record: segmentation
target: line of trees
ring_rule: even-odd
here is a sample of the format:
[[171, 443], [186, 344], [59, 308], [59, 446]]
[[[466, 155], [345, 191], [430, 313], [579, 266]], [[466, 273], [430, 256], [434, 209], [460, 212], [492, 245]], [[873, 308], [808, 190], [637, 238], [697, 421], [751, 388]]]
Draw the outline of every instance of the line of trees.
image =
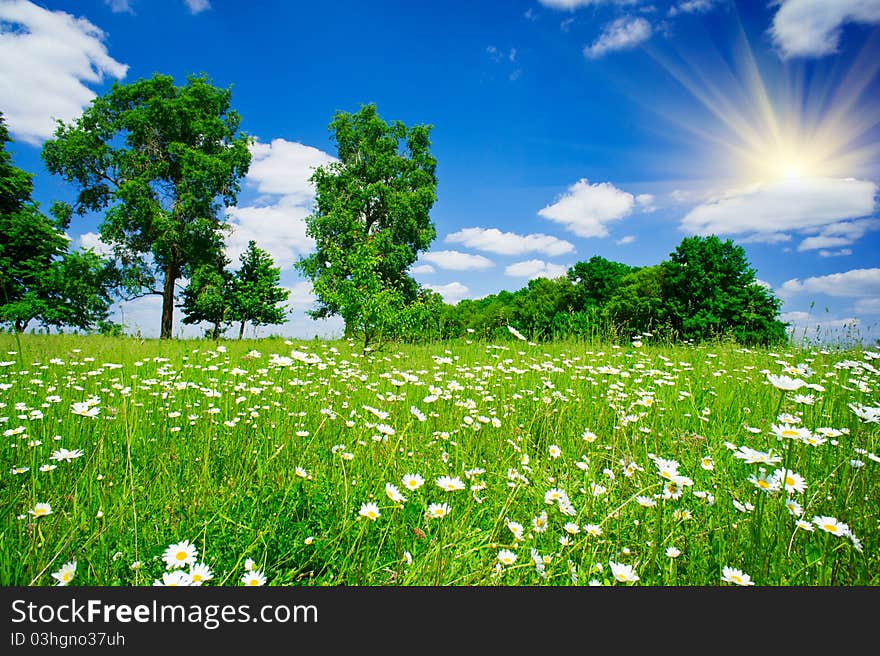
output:
[[434, 298], [435, 311], [422, 315], [408, 327], [406, 334], [441, 339], [473, 334], [494, 339], [509, 338], [508, 324], [534, 340], [595, 336], [628, 339], [645, 333], [662, 339], [702, 341], [708, 339], [730, 337], [741, 343], [753, 345], [770, 345], [787, 341], [786, 324], [778, 319], [781, 303], [772, 291], [756, 282], [754, 270], [749, 265], [742, 247], [714, 236], [685, 238], [664, 262], [654, 266], [634, 267], [595, 256], [570, 268], [565, 276], [554, 279], [536, 278], [516, 292], [503, 291], [477, 300], [463, 300], [453, 306]]
[[[129, 84], [116, 83], [71, 123], [58, 122], [54, 138], [45, 143], [41, 153], [48, 170], [70, 183], [77, 192], [74, 204], [54, 203], [50, 219], [32, 199], [32, 177], [12, 164], [6, 145], [10, 140], [0, 113], [0, 321], [21, 332], [35, 319], [48, 328], [112, 329], [107, 320], [112, 299], [157, 295], [162, 297], [161, 338], [171, 338], [177, 288], [185, 281], [180, 306], [185, 324], [208, 323], [214, 340], [234, 322], [241, 338], [247, 325], [276, 325], [286, 321], [286, 291], [270, 255], [251, 240], [236, 271], [230, 271], [224, 242], [230, 228], [223, 209], [234, 205], [250, 163], [252, 138], [240, 129], [241, 117], [231, 106], [231, 90], [214, 87], [205, 76], [190, 76], [182, 87], [161, 74]], [[497, 339], [513, 326], [534, 340], [601, 333], [619, 335], [653, 332], [677, 339], [699, 340], [726, 335], [748, 344], [771, 344], [785, 340], [785, 325], [777, 319], [781, 301], [758, 283], [741, 247], [714, 237], [686, 237], [666, 261], [650, 267], [633, 267], [597, 256], [573, 266], [564, 278], [533, 280], [523, 289], [447, 306], [438, 294], [418, 284], [410, 274], [411, 266], [437, 236], [429, 214], [436, 200], [436, 160], [431, 153], [430, 124], [408, 127], [399, 121], [385, 122], [371, 103], [354, 113], [336, 112], [329, 126], [338, 159], [314, 170], [315, 203], [305, 227], [317, 246], [294, 266], [312, 284], [317, 301], [312, 318], [343, 317], [347, 335], [359, 337], [365, 347], [388, 340], [444, 339], [473, 333]], [[100, 214], [99, 234], [112, 251], [107, 258], [90, 251], [70, 251], [66, 231], [73, 215]]]

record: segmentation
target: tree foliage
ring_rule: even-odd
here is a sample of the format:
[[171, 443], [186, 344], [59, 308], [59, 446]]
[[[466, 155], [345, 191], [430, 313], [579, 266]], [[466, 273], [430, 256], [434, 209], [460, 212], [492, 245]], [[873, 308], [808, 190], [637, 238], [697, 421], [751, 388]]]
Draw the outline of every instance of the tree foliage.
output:
[[249, 137], [239, 131], [240, 115], [231, 108], [231, 90], [215, 88], [205, 76], [190, 76], [184, 86], [175, 86], [171, 76], [157, 75], [128, 84], [115, 83], [108, 93], [95, 99], [79, 118], [67, 125], [59, 121], [54, 139], [47, 141], [42, 153], [48, 169], [78, 187], [75, 209], [78, 213], [104, 212], [100, 229], [101, 239], [113, 247], [129, 294], [162, 294], [161, 337], [171, 338], [175, 285], [180, 276], [190, 276], [202, 264], [213, 262], [222, 244], [223, 222], [217, 217], [222, 206], [235, 204], [241, 177], [245, 175], [250, 164]]
[[428, 214], [436, 199], [436, 161], [430, 152], [430, 125], [419, 125], [409, 128], [399, 121], [387, 123], [379, 117], [375, 105], [369, 104], [355, 113], [337, 112], [329, 126], [338, 152], [338, 161], [317, 168], [311, 179], [316, 189], [315, 209], [307, 219], [307, 233], [316, 240], [316, 251], [297, 262], [297, 269], [312, 282], [318, 306], [309, 313], [316, 319], [340, 314], [345, 321], [347, 333], [361, 336], [365, 346], [376, 340], [395, 334], [402, 328], [399, 319], [406, 308], [427, 298], [408, 271], [420, 252], [426, 250], [437, 234]]
[[11, 142], [3, 117], [0, 113], [0, 322], [10, 324], [17, 332], [23, 332], [34, 319], [46, 327], [90, 329], [107, 318], [112, 299], [109, 290], [112, 278], [106, 262], [93, 252], [68, 252], [69, 240], [65, 233], [68, 217], [62, 208], [54, 218], [46, 217], [32, 199], [32, 176], [12, 164], [11, 154], [6, 151], [6, 144]]
[[246, 251], [240, 255], [240, 267], [232, 279], [231, 288], [230, 319], [240, 322], [239, 338], [243, 337], [245, 326], [248, 322], [256, 326], [282, 324], [286, 319], [287, 314], [285, 306], [280, 306], [288, 297], [290, 291], [280, 286], [280, 268], [275, 266], [271, 255], [266, 251], [257, 247], [255, 241], [251, 240]]

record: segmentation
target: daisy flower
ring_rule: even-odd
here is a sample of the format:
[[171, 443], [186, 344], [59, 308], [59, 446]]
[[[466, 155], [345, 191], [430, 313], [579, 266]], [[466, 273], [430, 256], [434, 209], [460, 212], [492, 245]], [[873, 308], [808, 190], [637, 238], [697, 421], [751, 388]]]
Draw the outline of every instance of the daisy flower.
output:
[[35, 517], [39, 517], [46, 516], [52, 513], [52, 509], [50, 503], [41, 502], [40, 503], [36, 503], [33, 509], [28, 510], [28, 513]]
[[448, 504], [444, 503], [431, 503], [426, 510], [426, 517], [434, 519], [442, 518], [448, 515], [450, 511]]
[[189, 574], [182, 570], [175, 570], [163, 573], [161, 581], [156, 579], [153, 584], [155, 586], [165, 586], [169, 587], [186, 586], [192, 586], [192, 581]]
[[266, 577], [260, 570], [256, 570], [246, 572], [242, 577], [241, 582], [246, 586], [263, 586], [266, 582]]
[[615, 579], [619, 582], [626, 583], [639, 581], [639, 577], [631, 565], [617, 563], [613, 561], [609, 561], [609, 566]]
[[448, 492], [462, 490], [466, 487], [463, 481], [458, 477], [441, 476], [435, 480], [437, 486]]
[[196, 547], [187, 540], [181, 542], [172, 544], [164, 551], [163, 558], [166, 564], [166, 569], [180, 568], [194, 565], [198, 553]]
[[74, 577], [77, 565], [76, 561], [69, 561], [62, 566], [58, 571], [51, 574], [52, 577], [58, 581], [57, 586], [66, 586]]
[[814, 516], [812, 522], [819, 528], [836, 536], [845, 536], [849, 534], [850, 530], [847, 524], [840, 522], [835, 518], [828, 516]]
[[754, 584], [749, 575], [744, 573], [740, 570], [732, 567], [724, 566], [721, 581], [735, 584], [741, 586], [750, 586]]
[[402, 482], [405, 487], [410, 490], [416, 490], [424, 484], [424, 478], [418, 474], [407, 474], [402, 477]]
[[377, 504], [373, 502], [369, 502], [367, 503], [363, 503], [359, 511], [359, 515], [374, 521], [380, 517], [381, 515]]
[[406, 503], [406, 498], [400, 492], [396, 486], [391, 483], [386, 483], [385, 489], [385, 493], [388, 498], [392, 501], [398, 503]]
[[213, 573], [209, 566], [203, 563], [196, 563], [190, 567], [189, 575], [192, 582], [192, 585], [197, 586], [213, 578]]
[[517, 555], [513, 551], [506, 549], [501, 549], [498, 553], [497, 558], [500, 563], [504, 565], [510, 565], [514, 564], [517, 559]]

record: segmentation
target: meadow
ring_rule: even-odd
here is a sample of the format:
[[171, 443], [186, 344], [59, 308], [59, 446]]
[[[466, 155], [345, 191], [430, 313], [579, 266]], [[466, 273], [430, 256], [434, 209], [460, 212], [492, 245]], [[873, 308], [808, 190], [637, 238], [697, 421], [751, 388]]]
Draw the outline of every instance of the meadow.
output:
[[687, 345], [628, 343], [459, 340], [427, 345], [389, 345], [368, 353], [349, 341], [176, 341], [94, 336], [1, 334], [0, 339], [0, 427], [4, 437], [0, 479], [0, 579], [2, 585], [758, 585], [880, 585], [880, 381], [879, 352], [857, 348], [791, 347], [769, 351], [722, 343]]

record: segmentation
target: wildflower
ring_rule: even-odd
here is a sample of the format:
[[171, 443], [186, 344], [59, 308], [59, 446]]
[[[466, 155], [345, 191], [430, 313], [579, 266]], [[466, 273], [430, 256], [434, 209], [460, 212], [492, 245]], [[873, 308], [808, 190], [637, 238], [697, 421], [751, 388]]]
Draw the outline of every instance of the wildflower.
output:
[[828, 516], [814, 516], [813, 523], [819, 528], [836, 536], [844, 536], [849, 534], [850, 530], [847, 524], [840, 522], [835, 518]]
[[508, 519], [507, 518], [506, 523], [508, 528], [513, 534], [516, 541], [523, 541], [523, 536], [524, 528], [521, 524]]
[[377, 504], [373, 502], [369, 502], [367, 503], [363, 503], [359, 511], [359, 515], [374, 521], [381, 516]]
[[46, 516], [52, 513], [52, 509], [50, 504], [46, 502], [42, 502], [40, 503], [36, 503], [33, 509], [29, 510], [27, 512], [35, 517], [39, 517]]
[[246, 586], [263, 586], [266, 582], [266, 577], [260, 570], [256, 570], [246, 572], [242, 577], [241, 582]]
[[39, 467], [39, 471], [42, 472], [48, 472], [53, 470], [57, 468], [57, 466], [56, 465], [48, 464], [44, 464]]
[[195, 564], [195, 560], [198, 553], [196, 547], [187, 540], [183, 540], [182, 542], [171, 544], [166, 550], [163, 555], [163, 559], [166, 564], [166, 569], [181, 568], [188, 565], [191, 566]]
[[517, 560], [517, 556], [514, 552], [507, 549], [501, 549], [498, 553], [497, 558], [500, 563], [504, 565], [511, 565]]
[[310, 477], [309, 474], [306, 469], [303, 468], [299, 466], [295, 467], [295, 475], [301, 478], [307, 479]]
[[638, 582], [639, 577], [631, 565], [622, 564], [611, 561], [609, 561], [609, 566], [615, 579], [619, 582]]
[[208, 565], [201, 563], [196, 563], [191, 566], [189, 574], [193, 586], [199, 586], [204, 582], [213, 579], [213, 573]]
[[812, 532], [815, 530], [813, 525], [811, 523], [801, 519], [799, 519], [796, 523], [797, 528], [810, 532]]
[[62, 448], [55, 451], [53, 451], [51, 456], [48, 457], [52, 460], [55, 460], [69, 462], [83, 455], [82, 449], [75, 449], [72, 451]]
[[795, 500], [791, 498], [788, 498], [785, 503], [786, 508], [792, 516], [797, 517], [801, 516], [803, 512], [801, 505]]
[[594, 442], [597, 438], [597, 435], [591, 431], [587, 429], [582, 434], [582, 439], [590, 443]]
[[391, 483], [386, 483], [385, 490], [386, 496], [392, 501], [398, 503], [406, 503], [406, 498], [399, 491], [397, 487]]
[[546, 531], [547, 527], [548, 517], [546, 511], [540, 514], [532, 519], [532, 527], [534, 531], [538, 533], [542, 533]]
[[185, 586], [191, 586], [192, 582], [190, 575], [186, 572], [180, 569], [163, 573], [161, 581], [157, 579], [153, 583], [154, 586], [166, 586], [170, 587]]
[[783, 486], [786, 492], [791, 493], [791, 492], [804, 493], [807, 486], [806, 482], [802, 476], [790, 470], [776, 469], [772, 477], [777, 481], [777, 485]]
[[507, 327], [509, 332], [515, 337], [520, 340], [522, 341], [526, 341], [526, 337], [521, 334], [518, 330], [509, 325]]
[[433, 503], [428, 506], [426, 513], [426, 517], [434, 519], [437, 519], [445, 517], [450, 513], [450, 509], [447, 503]]
[[806, 385], [806, 381], [799, 379], [794, 379], [788, 376], [782, 375], [777, 376], [772, 374], [768, 374], [767, 379], [775, 388], [784, 391], [794, 391]]
[[641, 495], [636, 497], [637, 503], [643, 507], [653, 507], [657, 505], [657, 501], [650, 497]]
[[747, 586], [754, 585], [749, 575], [744, 573], [738, 569], [725, 566], [722, 573], [723, 575], [721, 580], [724, 582], [733, 583], [740, 586]]
[[780, 425], [773, 424], [771, 427], [772, 432], [778, 437], [804, 441], [812, 434], [808, 429], [801, 427], [794, 426], [788, 423], [784, 423]]
[[76, 561], [69, 561], [62, 566], [58, 571], [51, 574], [52, 578], [54, 578], [58, 581], [57, 586], [66, 586], [74, 577], [77, 565]]
[[680, 550], [674, 546], [670, 546], [665, 550], [665, 554], [668, 558], [673, 559], [678, 558], [681, 554]]
[[602, 535], [602, 529], [599, 525], [593, 524], [585, 524], [583, 528], [586, 534], [590, 536], [597, 537]]
[[71, 407], [71, 413], [81, 416], [94, 418], [97, 417], [100, 412], [100, 408], [96, 406], [92, 405], [88, 402], [74, 402]]
[[246, 571], [254, 571], [256, 568], [256, 564], [254, 560], [248, 557], [245, 561], [244, 566]]
[[549, 446], [548, 451], [551, 458], [556, 459], [561, 456], [562, 452], [559, 446], [554, 444]]
[[458, 477], [441, 476], [435, 480], [437, 486], [448, 492], [462, 490], [466, 487], [463, 481]]
[[701, 468], [707, 471], [712, 471], [714, 468], [714, 462], [711, 456], [704, 456], [701, 460]]
[[415, 406], [410, 406], [410, 412], [418, 421], [422, 422], [426, 421], [427, 418], [425, 414]]
[[780, 487], [780, 481], [774, 476], [768, 477], [762, 467], [762, 469], [758, 475], [751, 475], [748, 480], [757, 488], [769, 494], [773, 494], [779, 491]]
[[572, 522], [568, 522], [562, 527], [566, 532], [572, 535], [576, 535], [580, 531], [580, 527], [576, 523]]
[[404, 551], [403, 555], [407, 565], [411, 565], [413, 561], [413, 557], [409, 551]]

